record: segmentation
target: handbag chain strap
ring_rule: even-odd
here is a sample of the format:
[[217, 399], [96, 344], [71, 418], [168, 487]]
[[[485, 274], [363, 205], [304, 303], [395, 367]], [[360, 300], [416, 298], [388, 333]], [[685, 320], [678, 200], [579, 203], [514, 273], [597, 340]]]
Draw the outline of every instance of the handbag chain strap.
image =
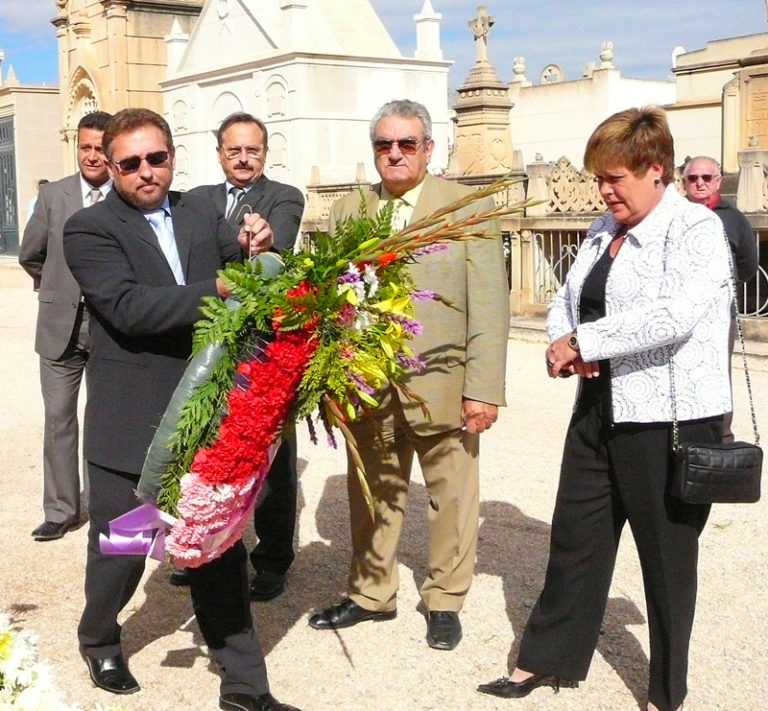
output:
[[[723, 235], [726, 245], [730, 274], [729, 284], [731, 293], [731, 304], [734, 310], [734, 315], [739, 341], [749, 400], [750, 411], [755, 445], [759, 445], [760, 441], [756, 418], [751, 380], [748, 368], [746, 351], [741, 320], [738, 315], [737, 298], [735, 271], [731, 249], [726, 233], [723, 230]], [[673, 413], [673, 452], [677, 453], [680, 447], [679, 442], [679, 430], [676, 406], [676, 394], [673, 363], [672, 355], [670, 350], [669, 368], [670, 372], [670, 385]], [[664, 268], [666, 271], [666, 260], [669, 231], [665, 237], [664, 250]]]

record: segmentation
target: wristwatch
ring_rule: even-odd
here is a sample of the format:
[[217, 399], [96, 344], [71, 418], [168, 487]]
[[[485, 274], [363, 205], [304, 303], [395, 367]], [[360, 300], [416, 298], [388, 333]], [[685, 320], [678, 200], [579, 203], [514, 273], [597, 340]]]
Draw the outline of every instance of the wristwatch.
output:
[[578, 352], [579, 350], [579, 345], [577, 337], [574, 331], [569, 338], [567, 344], [571, 349]]

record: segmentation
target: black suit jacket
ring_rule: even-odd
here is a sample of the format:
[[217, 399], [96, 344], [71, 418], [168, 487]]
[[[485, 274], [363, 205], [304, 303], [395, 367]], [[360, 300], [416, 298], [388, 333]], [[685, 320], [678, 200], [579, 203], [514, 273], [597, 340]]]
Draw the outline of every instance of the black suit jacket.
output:
[[[240, 226], [249, 207], [251, 212], [257, 213], [267, 220], [274, 234], [274, 250], [279, 251], [293, 248], [299, 229], [305, 201], [301, 192], [296, 187], [271, 180], [263, 175], [245, 194], [229, 219], [231, 225]], [[225, 213], [227, 201], [226, 183], [199, 186], [190, 191], [190, 194], [203, 194], [214, 203], [221, 214]]]
[[201, 318], [199, 308], [202, 296], [216, 294], [216, 271], [228, 262], [242, 259], [236, 232], [204, 198], [171, 192], [169, 196], [174, 230], [186, 285], [177, 285], [153, 230], [142, 213], [128, 204], [113, 189], [104, 201], [74, 214], [64, 226], [64, 254], [71, 271], [84, 294], [89, 311], [92, 346], [88, 367], [88, 394], [85, 415], [84, 452], [86, 459], [107, 468], [139, 474], [155, 429], [186, 366], [191, 349], [192, 325]]

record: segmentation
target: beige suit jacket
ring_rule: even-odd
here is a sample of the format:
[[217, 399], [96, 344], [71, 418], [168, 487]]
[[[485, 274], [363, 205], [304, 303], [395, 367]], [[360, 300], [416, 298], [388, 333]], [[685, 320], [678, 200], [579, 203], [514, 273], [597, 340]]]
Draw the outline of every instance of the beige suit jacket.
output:
[[[430, 417], [425, 417], [418, 405], [401, 398], [410, 425], [419, 435], [429, 435], [461, 427], [462, 398], [505, 406], [505, 371], [509, 318], [508, 286], [498, 221], [490, 221], [485, 228], [489, 237], [451, 243], [446, 251], [427, 256], [409, 268], [417, 289], [435, 291], [453, 304], [452, 308], [438, 301], [423, 301], [416, 304], [417, 318], [423, 326], [423, 333], [414, 339], [413, 348], [428, 364], [422, 374], [412, 374], [407, 380], [408, 387], [427, 401]], [[413, 209], [412, 223], [466, 194], [473, 192], [470, 188], [426, 175], [418, 202]], [[331, 208], [330, 229], [342, 218], [359, 214], [360, 192], [354, 192], [337, 201]], [[377, 184], [364, 194], [368, 215], [374, 215], [378, 207], [381, 185]], [[491, 199], [461, 210], [461, 216], [492, 207]]]

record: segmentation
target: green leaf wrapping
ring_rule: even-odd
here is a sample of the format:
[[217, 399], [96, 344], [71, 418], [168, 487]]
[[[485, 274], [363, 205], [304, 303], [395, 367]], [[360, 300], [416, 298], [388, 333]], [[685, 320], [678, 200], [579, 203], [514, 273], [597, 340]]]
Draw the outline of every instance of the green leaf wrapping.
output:
[[[221, 360], [227, 353], [227, 347], [218, 343], [209, 343], [196, 352], [189, 363], [173, 394], [154, 436], [147, 453], [137, 488], [137, 494], [143, 501], [156, 501], [163, 487], [163, 478], [166, 473], [179, 459], [179, 453], [173, 449], [172, 442], [179, 425], [183, 409], [190, 406], [191, 395], [199, 388], [209, 382]], [[275, 278], [283, 271], [283, 261], [277, 254], [267, 252], [251, 258], [251, 263], [260, 263], [260, 275], [266, 278]], [[235, 311], [241, 306], [235, 298], [231, 297], [225, 301], [227, 310]], [[206, 307], [201, 309], [205, 313]]]

